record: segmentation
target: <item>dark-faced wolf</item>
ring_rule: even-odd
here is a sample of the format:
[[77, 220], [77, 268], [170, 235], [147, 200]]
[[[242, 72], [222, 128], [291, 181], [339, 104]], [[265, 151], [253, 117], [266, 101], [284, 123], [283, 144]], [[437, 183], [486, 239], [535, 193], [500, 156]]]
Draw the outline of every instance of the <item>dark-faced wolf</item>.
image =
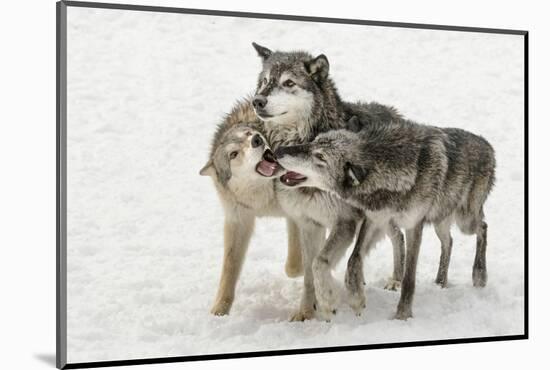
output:
[[[384, 123], [400, 117], [395, 109], [374, 103], [366, 104], [350, 104], [342, 101], [332, 80], [329, 76], [329, 63], [327, 57], [322, 54], [315, 57], [303, 51], [289, 52], [273, 51], [257, 44], [253, 44], [262, 60], [262, 70], [259, 75], [256, 93], [252, 101], [256, 114], [263, 122], [268, 140], [274, 149], [283, 144], [309, 143], [318, 134], [332, 129], [344, 127], [348, 118], [354, 115], [361, 115], [364, 119]], [[302, 180], [298, 174], [286, 172], [276, 184], [276, 194], [282, 209], [298, 226], [303, 256], [304, 274], [304, 292], [299, 310], [293, 318], [299, 320], [311, 318], [316, 309], [322, 318], [327, 319], [334, 313], [338, 299], [330, 271], [354, 239], [357, 229], [363, 218], [363, 212], [329, 193], [315, 189], [295, 188]], [[395, 248], [394, 275], [388, 286], [394, 288], [401, 282], [404, 248], [403, 237], [399, 229], [388, 222], [383, 231], [391, 238]], [[314, 259], [320, 249], [331, 251], [331, 263], [327, 265], [327, 261]], [[326, 228], [330, 231], [325, 241]]]
[[[275, 152], [278, 161], [285, 169], [299, 174], [302, 179], [299, 186], [316, 187], [336, 195], [350, 204], [365, 211], [367, 218], [360, 232], [364, 245], [357, 244], [350, 258], [346, 275], [346, 285], [356, 302], [364, 298], [363, 283], [362, 256], [367, 253], [381, 236], [384, 225], [392, 222], [406, 230], [406, 262], [401, 294], [395, 318], [406, 319], [412, 316], [412, 303], [415, 286], [416, 267], [423, 227], [427, 223], [434, 224], [436, 233], [440, 240], [442, 250], [436, 282], [446, 286], [452, 243], [450, 227], [455, 222], [463, 233], [477, 235], [477, 245], [472, 274], [474, 286], [483, 287], [487, 281], [486, 257], [487, 231], [483, 207], [495, 180], [495, 156], [491, 145], [481, 137], [460, 129], [449, 128], [441, 129], [404, 120], [396, 120], [389, 124], [363, 124], [354, 119], [358, 132], [347, 130], [334, 130], [320, 135], [311, 143], [293, 146], [279, 147]], [[317, 257], [330, 259], [330, 251]]]

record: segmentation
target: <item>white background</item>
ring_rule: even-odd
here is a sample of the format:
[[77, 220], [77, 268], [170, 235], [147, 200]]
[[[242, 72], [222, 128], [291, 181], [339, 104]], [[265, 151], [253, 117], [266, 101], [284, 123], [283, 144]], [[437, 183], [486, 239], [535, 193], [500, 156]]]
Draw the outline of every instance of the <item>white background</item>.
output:
[[[49, 1], [36, 1], [18, 5], [17, 9], [4, 9], [1, 34], [3, 47], [2, 70], [3, 111], [2, 134], [1, 156], [3, 175], [1, 184], [3, 225], [1, 246], [4, 252], [1, 269], [3, 294], [2, 331], [4, 360], [15, 368], [51, 368], [55, 347], [55, 124], [55, 4]], [[367, 6], [339, 1], [337, 6], [318, 3], [310, 9], [307, 4], [277, 3], [234, 2], [230, 5], [213, 1], [150, 1], [144, 3], [149, 4], [290, 14], [299, 14], [395, 21], [525, 29], [530, 30], [531, 114], [530, 150], [532, 163], [547, 156], [543, 145], [545, 122], [541, 116], [547, 100], [543, 90], [548, 81], [546, 67], [550, 65], [547, 54], [548, 26], [544, 26], [543, 10], [528, 4], [509, 6], [502, 2], [457, 2], [453, 5], [418, 1], [413, 4], [371, 4]], [[357, 360], [358, 366], [379, 366], [417, 364], [427, 368], [441, 366], [441, 361], [448, 361], [448, 368], [491, 366], [511, 368], [536, 360], [547, 341], [547, 305], [545, 287], [546, 282], [544, 261], [548, 254], [542, 236], [534, 233], [536, 224], [544, 221], [543, 208], [547, 201], [536, 192], [544, 186], [544, 178], [537, 174], [536, 184], [532, 176], [535, 171], [531, 165], [530, 187], [531, 199], [536, 199], [536, 207], [531, 206], [531, 250], [530, 299], [531, 337], [530, 341], [402, 349], [347, 353], [235, 360], [171, 365], [157, 365], [156, 368], [199, 368], [256, 366], [337, 366]]]

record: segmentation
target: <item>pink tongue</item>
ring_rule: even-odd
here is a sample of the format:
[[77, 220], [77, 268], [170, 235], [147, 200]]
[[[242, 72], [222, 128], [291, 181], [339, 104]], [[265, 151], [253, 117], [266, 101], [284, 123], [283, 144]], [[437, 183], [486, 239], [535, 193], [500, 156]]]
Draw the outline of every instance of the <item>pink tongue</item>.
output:
[[267, 176], [272, 176], [275, 171], [277, 168], [277, 163], [273, 162], [269, 162], [265, 160], [262, 160], [259, 164], [257, 168], [257, 169], [262, 175]]
[[292, 171], [288, 171], [285, 175], [287, 178], [299, 180], [303, 179], [306, 177], [303, 175]]

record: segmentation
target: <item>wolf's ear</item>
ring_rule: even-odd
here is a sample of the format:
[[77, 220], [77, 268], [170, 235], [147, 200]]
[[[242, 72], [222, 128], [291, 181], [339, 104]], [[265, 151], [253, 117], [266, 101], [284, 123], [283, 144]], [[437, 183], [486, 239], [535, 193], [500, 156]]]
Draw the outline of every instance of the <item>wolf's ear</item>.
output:
[[346, 123], [346, 129], [355, 133], [359, 132], [361, 129], [361, 123], [358, 118], [357, 116], [352, 116]]
[[213, 176], [215, 175], [215, 171], [212, 160], [209, 160], [204, 167], [200, 170], [199, 174], [202, 176]]
[[324, 54], [320, 54], [320, 55], [313, 59], [305, 63], [306, 70], [313, 79], [318, 83], [324, 81], [328, 77], [329, 69], [329, 63], [327, 58]]
[[252, 42], [252, 46], [254, 47], [258, 54], [264, 61], [272, 55], [272, 51], [269, 49], [258, 44], [254, 42]]
[[344, 168], [345, 172], [345, 178], [348, 185], [355, 187], [361, 185], [365, 179], [367, 175], [367, 171], [364, 169], [349, 162], [347, 162]]

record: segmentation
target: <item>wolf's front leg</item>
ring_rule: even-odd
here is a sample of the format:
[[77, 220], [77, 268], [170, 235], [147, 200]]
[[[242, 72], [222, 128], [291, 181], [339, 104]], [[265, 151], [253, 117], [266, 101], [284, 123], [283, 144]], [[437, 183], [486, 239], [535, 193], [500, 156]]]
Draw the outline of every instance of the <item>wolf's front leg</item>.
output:
[[295, 278], [303, 275], [304, 270], [303, 269], [302, 255], [300, 243], [300, 236], [298, 227], [296, 223], [290, 219], [287, 219], [288, 248], [288, 252], [285, 267], [285, 271], [288, 277]]
[[325, 241], [325, 228], [314, 223], [310, 222], [304, 222], [298, 224], [300, 232], [300, 241], [302, 248], [302, 256], [304, 271], [304, 288], [299, 310], [291, 316], [291, 321], [303, 321], [313, 318], [316, 307], [316, 299], [312, 269], [312, 263], [313, 259], [316, 255], [320, 245]]
[[215, 315], [227, 315], [232, 305], [234, 298], [236, 284], [239, 276], [254, 226], [255, 217], [251, 215], [244, 215], [226, 214], [224, 229], [224, 253], [222, 271], [216, 300], [210, 312]]
[[415, 288], [416, 270], [422, 235], [424, 221], [420, 221], [417, 225], [410, 229], [406, 230], [406, 260], [405, 271], [402, 283], [401, 294], [395, 317], [396, 319], [405, 320], [412, 317], [412, 306]]
[[394, 222], [390, 220], [390, 221], [387, 227], [386, 233], [389, 237], [391, 241], [393, 249], [393, 258], [394, 268], [392, 277], [388, 279], [384, 289], [396, 291], [400, 288], [403, 277], [405, 265], [405, 246], [404, 235]]
[[321, 317], [326, 320], [330, 320], [331, 316], [336, 313], [337, 297], [336, 290], [331, 271], [334, 266], [340, 259], [354, 238], [357, 226], [356, 220], [338, 220], [331, 230], [329, 236], [319, 254], [314, 258], [312, 267], [314, 278], [315, 291], [318, 305], [318, 310]]

